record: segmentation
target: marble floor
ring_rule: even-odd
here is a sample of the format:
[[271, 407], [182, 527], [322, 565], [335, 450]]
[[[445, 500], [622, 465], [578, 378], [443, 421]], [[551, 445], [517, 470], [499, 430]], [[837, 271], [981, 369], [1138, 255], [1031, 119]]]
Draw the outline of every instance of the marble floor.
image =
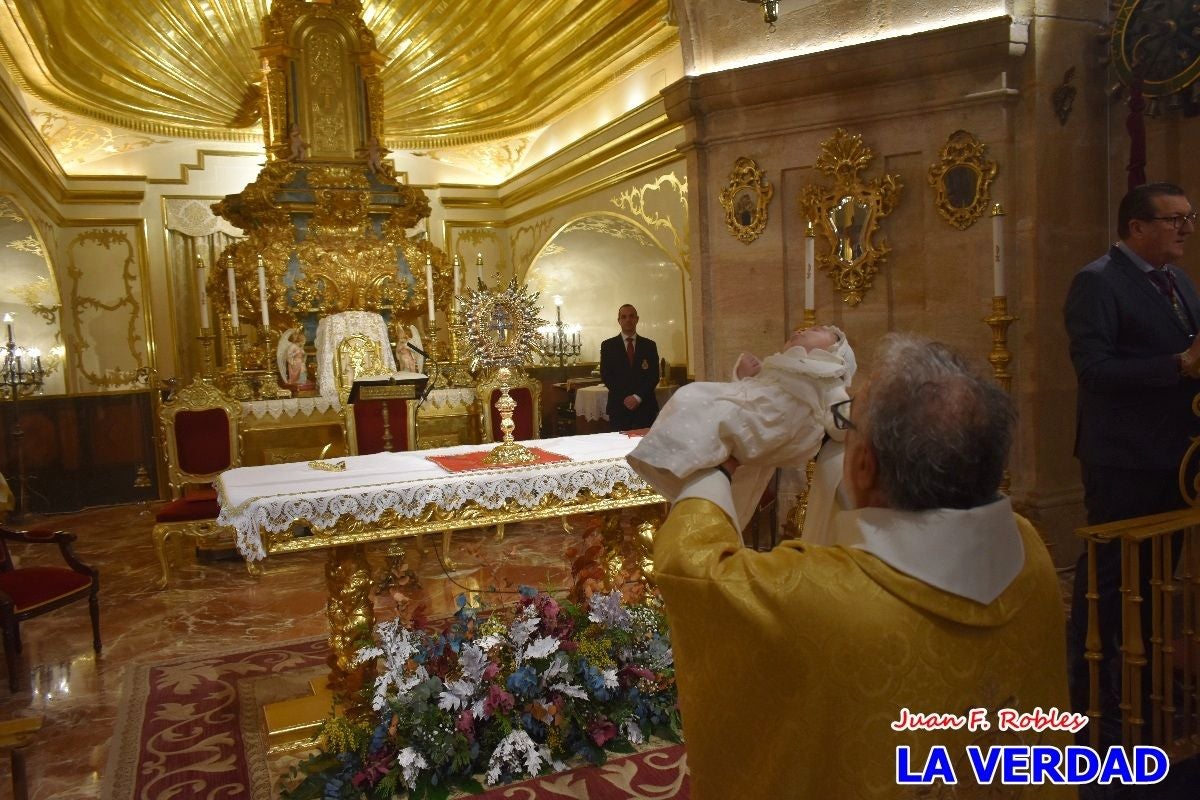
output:
[[[166, 590], [155, 589], [160, 571], [150, 538], [154, 505], [144, 503], [33, 519], [23, 525], [69, 530], [79, 535], [74, 549], [81, 560], [100, 570], [102, 654], [97, 658], [92, 649], [86, 601], [57, 610], [22, 624], [21, 692], [7, 692], [7, 675], [0, 682], [0, 719], [34, 715], [44, 716], [44, 727], [26, 751], [31, 800], [75, 800], [99, 797], [125, 673], [133, 665], [326, 634], [324, 556], [316, 552], [268, 558], [262, 577], [250, 577], [240, 561], [197, 562], [193, 554], [182, 553]], [[493, 592], [493, 603], [507, 603], [518, 585], [565, 586], [569, 579], [570, 550], [580, 542], [580, 528], [568, 533], [557, 521], [510, 526], [499, 543], [490, 530], [455, 533], [452, 554], [456, 564], [447, 574], [434, 550], [420, 560], [410, 547], [412, 578], [377, 597], [376, 614], [380, 618], [419, 606], [432, 619], [452, 613], [455, 597], [465, 589]], [[45, 554], [18, 550], [12, 550], [19, 563], [54, 563], [58, 549]], [[10, 796], [10, 778], [8, 760], [0, 758], [0, 797]], [[372, 564], [383, 570], [383, 545], [371, 553]]]

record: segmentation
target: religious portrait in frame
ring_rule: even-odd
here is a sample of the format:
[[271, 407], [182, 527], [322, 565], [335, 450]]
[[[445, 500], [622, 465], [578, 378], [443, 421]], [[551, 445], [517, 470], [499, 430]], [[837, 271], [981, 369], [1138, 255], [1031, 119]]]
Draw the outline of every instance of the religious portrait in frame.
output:
[[747, 157], [738, 157], [728, 183], [719, 196], [720, 202], [725, 211], [726, 223], [731, 235], [746, 244], [753, 242], [765, 228], [767, 221], [767, 207], [774, 194], [774, 187], [768, 182], [754, 160]]

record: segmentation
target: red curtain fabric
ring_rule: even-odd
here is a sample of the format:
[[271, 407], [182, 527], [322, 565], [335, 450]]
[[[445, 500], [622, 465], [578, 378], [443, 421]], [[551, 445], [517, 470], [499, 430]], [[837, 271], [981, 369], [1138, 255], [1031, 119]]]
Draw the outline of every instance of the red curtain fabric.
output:
[[388, 410], [388, 425], [391, 436], [391, 451], [398, 452], [410, 450], [411, 444], [408, 439], [407, 409], [409, 400], [404, 399], [358, 401], [354, 406], [355, 429], [358, 454], [367, 455], [384, 451], [384, 435], [383, 412], [385, 404]]
[[195, 475], [208, 475], [229, 468], [232, 463], [230, 448], [229, 421], [225, 411], [218, 408], [196, 411], [180, 410], [174, 417], [175, 438], [178, 457], [178, 469], [185, 473]]
[[[509, 394], [517, 403], [513, 418], [514, 425], [513, 438], [517, 441], [539, 438], [534, 428], [535, 412], [533, 394], [527, 387], [514, 387], [509, 389]], [[493, 441], [501, 441], [502, 435], [500, 428], [501, 419], [499, 411], [495, 409], [495, 404], [501, 395], [500, 389], [496, 389], [492, 392], [489, 403]]]

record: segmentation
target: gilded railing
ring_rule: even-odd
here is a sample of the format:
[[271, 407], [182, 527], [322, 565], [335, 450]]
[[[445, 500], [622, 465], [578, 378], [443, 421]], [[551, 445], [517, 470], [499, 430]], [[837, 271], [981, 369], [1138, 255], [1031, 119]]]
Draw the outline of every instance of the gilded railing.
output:
[[[1121, 560], [1121, 686], [1119, 706], [1121, 717], [1121, 743], [1127, 747], [1145, 744], [1160, 746], [1175, 762], [1200, 753], [1200, 507], [1081, 528], [1076, 533], [1086, 540], [1088, 551], [1087, 602], [1088, 614], [1085, 652], [1089, 673], [1088, 713], [1091, 744], [1100, 747], [1101, 691], [1100, 682], [1103, 638], [1096, 558], [1099, 546], [1120, 547]], [[1147, 602], [1149, 606], [1149, 636], [1143, 629]], [[1144, 596], [1143, 574], [1149, 574], [1148, 597]], [[1147, 556], [1150, 562], [1146, 571], [1141, 563]]]

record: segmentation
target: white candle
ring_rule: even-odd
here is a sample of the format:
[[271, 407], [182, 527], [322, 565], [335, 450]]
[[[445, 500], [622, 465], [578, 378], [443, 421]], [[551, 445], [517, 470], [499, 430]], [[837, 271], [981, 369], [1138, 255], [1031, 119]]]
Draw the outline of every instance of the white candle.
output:
[[206, 330], [210, 328], [210, 323], [209, 304], [207, 292], [207, 268], [201, 265], [197, 272], [200, 322], [201, 328]]
[[14, 338], [12, 322], [13, 322], [13, 317], [11, 313], [5, 313], [3, 319], [7, 328], [7, 340], [10, 345], [14, 342]]
[[815, 232], [811, 220], [807, 225], [805, 240], [805, 293], [804, 306], [805, 310], [815, 310], [815, 287], [814, 283], [815, 271]]
[[477, 280], [481, 285], [484, 279], [483, 262], [483, 257], [481, 253], [477, 253]]
[[239, 322], [237, 306], [236, 279], [234, 267], [231, 264], [227, 269], [227, 276], [230, 312], [231, 328], [236, 332], [239, 328]]
[[434, 323], [435, 315], [433, 276], [431, 256], [427, 254], [425, 269], [425, 273], [427, 288], [428, 315], [430, 324]]
[[461, 290], [461, 265], [459, 257], [455, 255], [453, 263], [453, 279], [454, 293], [456, 296], [460, 294]]
[[261, 321], [264, 328], [269, 325], [268, 300], [266, 286], [265, 269], [262, 257], [260, 254], [257, 260], [257, 274], [260, 299], [260, 305]]
[[1006, 297], [1004, 230], [1003, 220], [1004, 214], [1001, 204], [997, 203], [992, 206], [993, 236], [993, 282], [994, 288], [993, 293], [995, 297]]

